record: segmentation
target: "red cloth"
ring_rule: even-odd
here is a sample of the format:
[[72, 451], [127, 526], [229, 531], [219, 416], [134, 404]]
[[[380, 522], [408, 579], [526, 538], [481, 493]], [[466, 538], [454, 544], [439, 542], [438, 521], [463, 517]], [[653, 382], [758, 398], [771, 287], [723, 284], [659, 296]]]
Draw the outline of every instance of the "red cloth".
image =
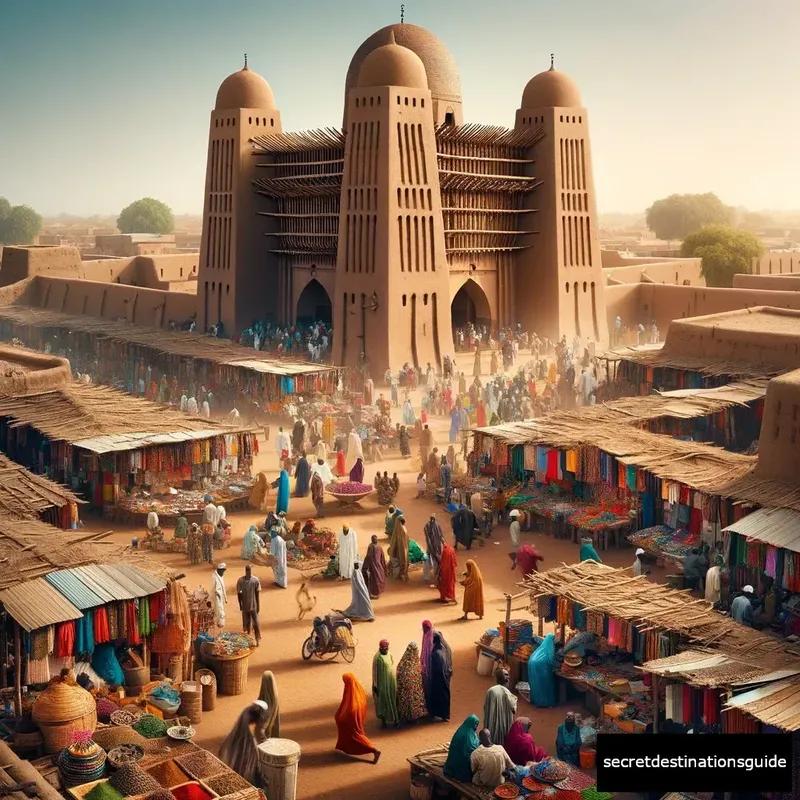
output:
[[532, 761], [540, 761], [547, 756], [546, 750], [536, 746], [531, 735], [525, 731], [522, 723], [518, 718], [512, 725], [505, 738], [504, 748], [513, 762], [523, 767]]
[[455, 550], [445, 543], [442, 550], [437, 583], [441, 601], [456, 600], [455, 591], [457, 567], [457, 558]]
[[517, 551], [517, 565], [522, 575], [525, 576], [538, 571], [538, 562], [544, 560], [544, 557], [539, 554], [531, 545], [522, 545]]
[[485, 404], [482, 400], [477, 405], [476, 418], [477, 416], [477, 427], [487, 427], [487, 416]]
[[138, 617], [134, 601], [126, 601], [127, 629], [127, 640], [129, 644], [136, 645], [141, 643], [138, 627]]
[[93, 630], [94, 640], [96, 644], [106, 643], [111, 641], [107, 610], [105, 606], [100, 606], [94, 610], [93, 621]]
[[691, 534], [698, 535], [702, 534], [703, 525], [702, 510], [697, 508], [691, 507], [688, 529]]
[[682, 684], [682, 721], [684, 724], [688, 724], [692, 722], [692, 688], [687, 684]]
[[558, 480], [558, 461], [559, 451], [552, 449], [547, 452], [547, 461], [546, 480], [550, 481], [554, 481]]
[[70, 657], [74, 655], [75, 631], [75, 620], [70, 620], [57, 626], [54, 654], [57, 657]]
[[346, 467], [346, 460], [344, 451], [338, 450], [336, 456], [336, 472], [337, 476], [342, 477], [348, 474]]
[[346, 754], [355, 756], [376, 753], [376, 749], [367, 737], [364, 730], [364, 725], [367, 709], [367, 703], [365, 691], [353, 673], [346, 673], [342, 677], [345, 686], [341, 703], [335, 715], [338, 736], [335, 749]]

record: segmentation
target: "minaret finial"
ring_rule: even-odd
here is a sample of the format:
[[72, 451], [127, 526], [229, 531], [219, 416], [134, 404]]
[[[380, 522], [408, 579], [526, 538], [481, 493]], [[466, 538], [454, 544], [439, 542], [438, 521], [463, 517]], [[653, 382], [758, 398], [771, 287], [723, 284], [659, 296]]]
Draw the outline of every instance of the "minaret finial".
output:
[[248, 58], [246, 52], [244, 55], [244, 69], [248, 69]]
[[392, 28], [389, 33], [389, 44], [391, 45], [395, 45], [396, 43], [396, 39], [394, 34], [394, 30]]
[[401, 3], [400, 10], [400, 21], [402, 25], [404, 22], [405, 5]]
[[550, 69], [551, 71], [554, 70], [554, 54], [551, 53], [550, 58]]

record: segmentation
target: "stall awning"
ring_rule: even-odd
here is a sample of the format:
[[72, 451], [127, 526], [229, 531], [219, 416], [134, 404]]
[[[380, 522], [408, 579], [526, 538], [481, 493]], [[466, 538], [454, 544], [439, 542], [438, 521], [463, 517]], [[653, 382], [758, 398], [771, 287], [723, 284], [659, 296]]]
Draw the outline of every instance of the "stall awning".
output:
[[78, 609], [85, 610], [105, 604], [106, 600], [94, 592], [74, 571], [69, 569], [52, 573], [45, 576], [45, 580], [50, 584]]
[[786, 508], [761, 508], [725, 528], [723, 532], [733, 532], [750, 539], [800, 553], [800, 511]]
[[0, 591], [0, 600], [8, 614], [28, 632], [47, 626], [66, 621], [80, 619], [84, 613], [70, 602], [54, 587], [43, 578], [38, 578]]
[[232, 432], [230, 429], [206, 429], [208, 430], [185, 431], [179, 431], [172, 433], [151, 433], [147, 432], [98, 436], [72, 442], [73, 446], [99, 454], [134, 450], [153, 445], [173, 444], [210, 438]]
[[786, 679], [736, 695], [729, 700], [723, 710], [738, 709], [754, 717], [764, 723], [788, 731], [800, 730], [800, 678]]

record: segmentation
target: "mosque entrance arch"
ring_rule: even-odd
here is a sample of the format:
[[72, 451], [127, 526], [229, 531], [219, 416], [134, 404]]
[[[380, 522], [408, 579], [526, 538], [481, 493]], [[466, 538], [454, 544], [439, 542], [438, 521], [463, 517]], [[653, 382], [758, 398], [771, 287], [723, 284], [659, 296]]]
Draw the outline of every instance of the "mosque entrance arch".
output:
[[326, 324], [332, 324], [332, 304], [328, 293], [318, 280], [312, 279], [304, 288], [298, 299], [296, 313], [296, 322], [301, 323], [322, 322]]
[[454, 329], [462, 327], [470, 323], [491, 327], [491, 311], [488, 299], [482, 288], [473, 279], [469, 279], [460, 288], [454, 297], [451, 304], [451, 322]]

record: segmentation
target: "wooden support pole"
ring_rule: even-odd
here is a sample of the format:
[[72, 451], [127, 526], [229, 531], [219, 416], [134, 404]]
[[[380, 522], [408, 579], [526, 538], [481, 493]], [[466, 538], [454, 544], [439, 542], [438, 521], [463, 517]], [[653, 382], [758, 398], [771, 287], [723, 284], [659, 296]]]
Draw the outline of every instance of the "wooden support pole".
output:
[[504, 662], [507, 662], [510, 655], [509, 651], [510, 637], [509, 625], [511, 618], [511, 612], [512, 598], [510, 594], [505, 593], [504, 596], [506, 608], [505, 611], [505, 622], [504, 645]]
[[14, 645], [15, 649], [14, 653], [15, 665], [15, 712], [18, 718], [22, 716], [22, 656], [21, 635], [19, 623], [14, 621]]
[[660, 703], [659, 696], [659, 676], [653, 673], [652, 678], [652, 687], [651, 685], [653, 704], [653, 733], [657, 735], [659, 726]]

